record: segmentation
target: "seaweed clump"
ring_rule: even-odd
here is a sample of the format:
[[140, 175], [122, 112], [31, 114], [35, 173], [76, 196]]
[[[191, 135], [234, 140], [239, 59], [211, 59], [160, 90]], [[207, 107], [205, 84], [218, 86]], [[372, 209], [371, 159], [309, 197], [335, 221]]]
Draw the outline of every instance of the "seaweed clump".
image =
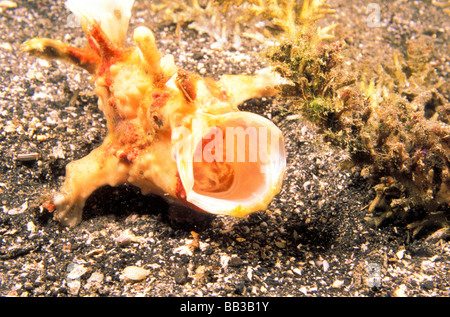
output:
[[[432, 44], [422, 38], [408, 39], [401, 44], [401, 49], [394, 53], [391, 60], [374, 66], [365, 64], [361, 69], [349, 71], [345, 69], [342, 51], [345, 42], [332, 40], [331, 32], [337, 24], [330, 24], [323, 28], [319, 28], [317, 21], [335, 12], [324, 0], [183, 0], [175, 5], [163, 0], [160, 10], [164, 9], [169, 20], [175, 21], [179, 26], [182, 21], [201, 33], [206, 33], [224, 44], [232, 33], [235, 38], [234, 45], [240, 41], [236, 38], [244, 36], [259, 40], [266, 45], [265, 56], [272, 66], [287, 82], [281, 87], [282, 97], [292, 100], [283, 111], [300, 113], [315, 124], [326, 141], [347, 151], [350, 157], [342, 166], [359, 169], [364, 176], [374, 182], [375, 197], [367, 209], [371, 217], [366, 218], [373, 224], [379, 226], [393, 219], [409, 224], [414, 236], [420, 236], [428, 226], [441, 232], [441, 236], [450, 236], [450, 118], [449, 93], [444, 82], [440, 81], [431, 61], [434, 53]], [[432, 3], [446, 8], [447, 4]]]
[[[432, 222], [433, 230], [440, 229], [441, 235], [450, 236], [449, 206], [450, 202], [450, 103], [440, 92], [442, 82], [434, 81], [433, 68], [429, 64], [430, 48], [417, 47], [418, 42], [408, 43], [404, 56], [394, 55], [391, 67], [383, 67], [377, 82], [368, 83], [349, 74], [342, 65], [341, 42], [329, 42], [318, 40], [313, 28], [309, 28], [306, 32], [299, 33], [296, 38], [281, 41], [267, 52], [267, 57], [277, 72], [290, 81], [283, 88], [284, 97], [294, 100], [288, 111], [298, 112], [318, 126], [326, 141], [347, 150], [350, 158], [343, 166], [350, 168], [358, 167], [366, 177], [374, 181], [376, 196], [367, 209], [372, 216], [366, 219], [378, 227], [389, 218], [408, 223], [414, 236], [421, 235]], [[422, 223], [417, 221], [424, 216]]]
[[[297, 34], [304, 31], [304, 29], [326, 15], [335, 12], [326, 4], [326, 0], [306, 0], [302, 1], [292, 0], [189, 0], [175, 1], [159, 0], [151, 4], [151, 10], [156, 13], [161, 21], [177, 25], [177, 33], [183, 25], [195, 30], [201, 34], [206, 34], [215, 41], [218, 48], [230, 43], [236, 48], [240, 47], [243, 37], [255, 39], [264, 43], [268, 39], [293, 38]], [[321, 38], [331, 38], [330, 31], [337, 25], [333, 24], [322, 29], [317, 27], [317, 34]]]

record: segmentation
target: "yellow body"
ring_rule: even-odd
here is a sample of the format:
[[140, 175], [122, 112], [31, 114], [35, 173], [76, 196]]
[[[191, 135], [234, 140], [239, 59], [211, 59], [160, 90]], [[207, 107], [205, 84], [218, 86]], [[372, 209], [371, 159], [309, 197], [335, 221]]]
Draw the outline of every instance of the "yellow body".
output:
[[[277, 79], [271, 73], [255, 76], [225, 76], [217, 82], [178, 69], [171, 55], [163, 57], [157, 49], [153, 33], [145, 27], [138, 27], [132, 34], [136, 47], [124, 48], [121, 40], [113, 40], [95, 19], [85, 17], [83, 26], [87, 35], [89, 46], [81, 49], [71, 47], [63, 43], [47, 39], [33, 39], [23, 45], [24, 50], [41, 57], [56, 58], [74, 63], [90, 72], [95, 83], [95, 91], [99, 98], [99, 107], [107, 117], [108, 133], [102, 145], [87, 156], [68, 165], [65, 183], [53, 201], [56, 208], [55, 217], [63, 224], [73, 226], [80, 222], [85, 201], [94, 190], [105, 185], [132, 184], [139, 187], [144, 194], [151, 193], [164, 195], [191, 207], [210, 212], [238, 216], [266, 208], [268, 204], [279, 191], [285, 167], [285, 157], [281, 132], [268, 120], [254, 114], [238, 111], [237, 106], [246, 99], [275, 95]], [[206, 161], [196, 162], [194, 171], [194, 153], [202, 143], [205, 134], [218, 127], [225, 128], [239, 124], [248, 127], [264, 128], [274, 138], [268, 146], [268, 160], [250, 163], [217, 164], [213, 173]], [[221, 190], [212, 190], [200, 185], [205, 179]], [[236, 151], [249, 151], [241, 146]], [[227, 180], [227, 184], [215, 184]]]

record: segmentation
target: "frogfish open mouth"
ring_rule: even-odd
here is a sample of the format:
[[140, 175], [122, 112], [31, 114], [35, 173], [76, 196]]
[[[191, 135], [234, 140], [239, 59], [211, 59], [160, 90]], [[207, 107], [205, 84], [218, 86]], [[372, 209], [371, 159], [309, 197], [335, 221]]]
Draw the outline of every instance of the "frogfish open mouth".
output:
[[217, 81], [177, 68], [172, 55], [162, 55], [157, 48], [154, 35], [148, 28], [141, 26], [133, 30], [134, 47], [125, 47], [125, 40], [134, 0], [67, 0], [66, 5], [79, 20], [87, 38], [87, 47], [77, 48], [56, 40], [41, 38], [31, 39], [23, 44], [21, 49], [38, 57], [63, 60], [85, 69], [92, 75], [99, 106], [106, 117], [108, 132], [102, 144], [85, 157], [67, 164], [65, 182], [49, 203], [55, 207], [54, 217], [63, 225], [74, 226], [81, 221], [83, 208], [88, 197], [97, 189], [106, 185], [130, 184], [139, 187], [144, 195], [151, 193], [160, 195], [173, 202], [206, 212], [241, 217], [259, 210], [264, 210], [280, 190], [286, 166], [286, 158], [282, 133], [270, 120], [256, 114], [238, 110], [238, 105], [249, 99], [276, 95], [279, 78], [271, 71], [263, 71], [253, 76], [243, 75], [224, 75]]

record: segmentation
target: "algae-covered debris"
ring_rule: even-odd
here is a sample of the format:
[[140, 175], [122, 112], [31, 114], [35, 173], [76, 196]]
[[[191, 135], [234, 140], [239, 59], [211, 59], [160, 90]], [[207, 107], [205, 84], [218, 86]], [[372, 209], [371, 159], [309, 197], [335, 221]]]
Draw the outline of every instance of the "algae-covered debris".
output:
[[[418, 215], [428, 215], [440, 211], [448, 214], [450, 199], [450, 142], [449, 101], [444, 95], [444, 84], [435, 73], [431, 56], [434, 52], [432, 44], [421, 38], [407, 40], [404, 44], [404, 49], [394, 54], [392, 59], [374, 69], [366, 69], [353, 73], [346, 72], [342, 66], [341, 43], [318, 40], [314, 28], [310, 27], [298, 35], [296, 39], [282, 41], [267, 51], [267, 56], [276, 71], [291, 82], [283, 87], [284, 97], [294, 100], [289, 110], [299, 112], [318, 126], [326, 141], [346, 149], [351, 157], [346, 166], [359, 166], [375, 183], [376, 197], [368, 209], [374, 215], [381, 212], [381, 216], [369, 218], [376, 225], [380, 225], [387, 219], [395, 218], [408, 221]], [[440, 228], [450, 226], [447, 217], [441, 217]], [[413, 234], [421, 231], [415, 227]]]
[[[185, 0], [177, 3], [186, 9], [177, 11], [164, 0], [166, 11], [174, 21], [183, 16], [185, 22], [198, 31], [207, 33], [214, 38], [226, 37], [232, 34], [259, 39], [266, 44], [265, 56], [270, 65], [286, 80], [280, 97], [292, 100], [283, 111], [300, 113], [318, 126], [326, 141], [347, 150], [351, 159], [342, 166], [353, 167], [358, 166], [366, 176], [375, 182], [376, 197], [369, 207], [370, 221], [376, 225], [381, 225], [388, 219], [396, 218], [408, 222], [439, 211], [449, 214], [450, 192], [450, 111], [448, 85], [437, 76], [434, 62], [438, 53], [433, 46], [433, 38], [425, 35], [402, 39], [391, 58], [375, 65], [368, 64], [350, 71], [344, 66], [345, 56], [341, 53], [346, 41], [336, 40], [328, 33], [335, 28], [335, 23], [320, 29], [316, 21], [335, 12], [325, 0], [240, 0], [192, 1]], [[217, 22], [221, 15], [224, 22], [219, 32], [207, 23]], [[440, 228], [449, 226], [446, 216], [441, 218]], [[433, 5], [441, 6], [445, 9], [448, 4], [433, 1]], [[421, 231], [420, 227], [414, 226], [413, 234]], [[209, 16], [208, 21], [202, 21], [201, 15]]]

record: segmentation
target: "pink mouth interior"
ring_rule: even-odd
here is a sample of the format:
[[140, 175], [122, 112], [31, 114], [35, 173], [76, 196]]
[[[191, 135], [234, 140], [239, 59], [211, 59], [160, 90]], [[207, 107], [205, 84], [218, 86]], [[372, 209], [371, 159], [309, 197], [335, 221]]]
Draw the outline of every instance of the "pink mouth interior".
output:
[[[205, 160], [205, 155], [201, 156], [201, 161], [197, 162], [194, 160], [193, 167], [194, 185], [192, 190], [199, 194], [211, 197], [224, 198], [232, 200], [242, 200], [250, 198], [253, 194], [259, 192], [265, 185], [265, 181], [266, 175], [261, 172], [262, 162], [258, 159], [250, 159], [249, 150], [249, 139], [247, 138], [245, 143], [240, 145], [234, 139], [234, 149], [228, 149], [228, 151], [233, 151], [227, 154], [226, 143], [226, 130], [223, 128], [223, 142], [218, 142], [215, 147], [210, 148], [210, 153], [214, 154], [219, 153], [224, 154], [220, 157], [216, 157], [211, 162], [211, 157]], [[203, 139], [201, 144], [196, 149], [196, 154], [205, 153], [205, 146], [215, 138], [210, 139]], [[245, 160], [239, 159], [238, 152], [245, 153]]]

